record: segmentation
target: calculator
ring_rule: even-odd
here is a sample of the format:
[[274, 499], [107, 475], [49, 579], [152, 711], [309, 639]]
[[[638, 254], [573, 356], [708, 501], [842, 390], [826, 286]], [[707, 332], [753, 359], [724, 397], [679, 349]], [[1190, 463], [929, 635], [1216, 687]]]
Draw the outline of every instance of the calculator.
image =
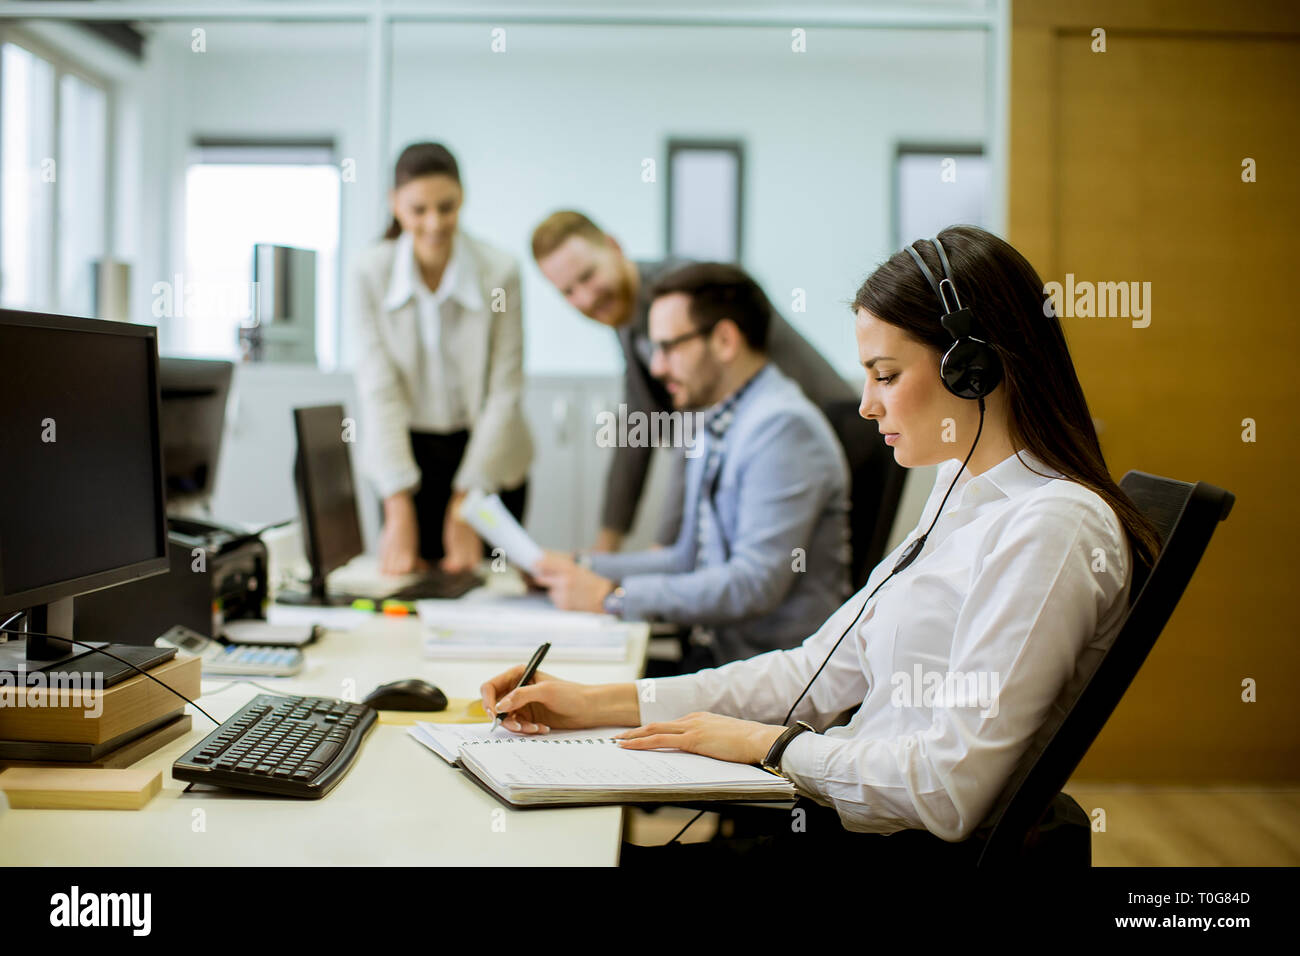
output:
[[210, 639], [179, 624], [160, 636], [154, 643], [160, 647], [174, 647], [201, 658], [201, 669], [204, 674], [218, 676], [294, 676], [302, 671], [305, 659], [300, 648], [268, 645], [226, 644]]

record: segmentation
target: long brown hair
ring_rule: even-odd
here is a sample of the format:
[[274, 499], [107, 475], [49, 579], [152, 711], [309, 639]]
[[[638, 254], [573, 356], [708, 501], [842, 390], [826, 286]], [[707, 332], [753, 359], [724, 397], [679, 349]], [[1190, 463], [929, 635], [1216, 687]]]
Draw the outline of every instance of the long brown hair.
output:
[[[451, 177], [459, 186], [461, 182], [457, 162], [449, 150], [439, 143], [423, 142], [408, 145], [399, 156], [395, 166], [393, 188], [399, 188], [409, 181], [428, 175], [443, 175]], [[394, 216], [384, 236], [385, 239], [397, 239], [402, 231], [400, 224]]]
[[[938, 237], [949, 259], [958, 296], [976, 314], [986, 340], [1002, 357], [1011, 439], [1016, 447], [1026, 449], [1056, 472], [1094, 491], [1112, 508], [1124, 528], [1136, 556], [1149, 567], [1160, 549], [1160, 534], [1110, 476], [1058, 317], [1044, 306], [1047, 297], [1041, 279], [1027, 260], [1010, 243], [974, 226], [954, 226], [941, 231]], [[942, 353], [953, 341], [937, 319], [941, 310], [934, 292], [906, 250], [896, 252], [865, 280], [854, 299], [853, 310], [862, 309]], [[914, 246], [935, 276], [943, 277], [943, 267], [931, 241], [917, 241]]]

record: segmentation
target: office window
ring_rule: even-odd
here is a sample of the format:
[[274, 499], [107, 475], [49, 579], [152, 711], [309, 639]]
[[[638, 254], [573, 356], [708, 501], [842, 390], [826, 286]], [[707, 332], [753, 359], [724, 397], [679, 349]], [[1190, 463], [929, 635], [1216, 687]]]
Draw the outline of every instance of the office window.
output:
[[53, 306], [53, 264], [52, 247], [55, 189], [50, 177], [58, 171], [55, 154], [55, 71], [52, 64], [15, 43], [5, 43], [0, 54], [0, 86], [4, 90], [0, 109], [0, 210], [3, 214], [3, 230], [0, 234], [0, 292], [5, 306], [45, 311]]
[[25, 39], [8, 40], [0, 46], [0, 208], [4, 220], [0, 235], [0, 300], [8, 307], [91, 315], [93, 262], [105, 254], [107, 231], [107, 189], [109, 92], [107, 86], [55, 52]]
[[743, 186], [743, 150], [739, 142], [671, 140], [668, 145], [667, 218], [667, 252], [669, 256], [724, 262], [739, 262], [741, 255]]
[[321, 367], [335, 367], [338, 357], [338, 251], [340, 216], [340, 176], [330, 143], [218, 143], [201, 141], [193, 151], [186, 178], [185, 251], [183, 316], [174, 304], [174, 351], [213, 357], [235, 357], [239, 354], [238, 327], [252, 322], [253, 313], [252, 293], [254, 245], [266, 243], [316, 251], [316, 355]]
[[107, 188], [107, 97], [104, 90], [73, 74], [64, 74], [60, 79], [59, 139], [61, 159], [58, 186], [57, 297], [62, 311], [90, 316], [95, 305], [93, 291], [94, 262], [105, 254], [105, 199]]
[[931, 238], [948, 225], [969, 224], [988, 229], [989, 189], [990, 168], [980, 146], [919, 146], [903, 145], [898, 148], [895, 165], [894, 214], [895, 247], [900, 248], [920, 238]]

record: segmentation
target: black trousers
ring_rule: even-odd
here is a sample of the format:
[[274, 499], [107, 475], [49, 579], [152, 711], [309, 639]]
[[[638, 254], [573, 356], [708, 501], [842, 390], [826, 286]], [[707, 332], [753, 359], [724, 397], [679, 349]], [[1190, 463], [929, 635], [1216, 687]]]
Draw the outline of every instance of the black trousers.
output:
[[923, 830], [905, 830], [887, 835], [859, 833], [845, 830], [835, 810], [801, 797], [793, 810], [736, 807], [716, 808], [735, 821], [736, 833], [730, 837], [716, 837], [709, 842], [643, 847], [624, 842], [621, 849], [620, 866], [641, 869], [670, 869], [676, 872], [700, 872], [697, 867], [723, 868], [756, 865], [770, 867], [855, 865], [867, 861], [900, 867], [938, 864], [974, 867], [980, 846], [974, 842], [950, 844]]
[[[410, 432], [413, 457], [421, 472], [421, 484], [414, 497], [419, 529], [420, 556], [434, 565], [444, 556], [443, 531], [446, 510], [452, 494], [452, 481], [463, 457], [469, 437], [467, 429], [450, 433]], [[516, 488], [502, 491], [499, 495], [507, 509], [522, 523], [527, 499], [527, 480]]]

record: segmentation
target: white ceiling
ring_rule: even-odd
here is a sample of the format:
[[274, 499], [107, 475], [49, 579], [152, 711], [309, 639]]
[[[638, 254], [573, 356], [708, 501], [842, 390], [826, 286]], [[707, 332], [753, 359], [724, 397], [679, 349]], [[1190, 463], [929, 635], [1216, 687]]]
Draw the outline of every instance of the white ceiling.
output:
[[[420, 0], [391, 4], [394, 10], [475, 10], [476, 22], [397, 21], [393, 30], [393, 47], [400, 54], [462, 48], [481, 32], [486, 50], [491, 26], [505, 25], [509, 50], [522, 51], [545, 44], [547, 51], [597, 52], [609, 49], [613, 40], [622, 50], [660, 42], [665, 29], [674, 30], [674, 49], [678, 52], [727, 52], [719, 38], [736, 29], [758, 32], [789, 27], [729, 27], [608, 25], [608, 16], [651, 12], [655, 17], [670, 17], [679, 12], [692, 19], [709, 15], [779, 19], [793, 26], [807, 17], [811, 53], [815, 51], [818, 31], [841, 33], [845, 30], [813, 26], [820, 19], [844, 15], [851, 17], [867, 9], [931, 14], [936, 13], [979, 14], [985, 6], [984, 0], [907, 0], [903, 3], [880, 0], [820, 0], [815, 4], [753, 0], [712, 0], [690, 4], [673, 3], [649, 5], [643, 0], [517, 0], [509, 4], [480, 3], [472, 6]], [[303, 53], [365, 50], [368, 42], [367, 25], [359, 22], [247, 21], [214, 20], [209, 22], [175, 20], [167, 22], [136, 22], [136, 26], [156, 43], [176, 43], [185, 50], [195, 26], [206, 30], [208, 53], [217, 55], [223, 52]], [[554, 13], [560, 10], [580, 15], [586, 12], [606, 19], [593, 25], [512, 23], [507, 19], [494, 22], [493, 11]], [[330, 0], [302, 0], [314, 8], [328, 7]]]

